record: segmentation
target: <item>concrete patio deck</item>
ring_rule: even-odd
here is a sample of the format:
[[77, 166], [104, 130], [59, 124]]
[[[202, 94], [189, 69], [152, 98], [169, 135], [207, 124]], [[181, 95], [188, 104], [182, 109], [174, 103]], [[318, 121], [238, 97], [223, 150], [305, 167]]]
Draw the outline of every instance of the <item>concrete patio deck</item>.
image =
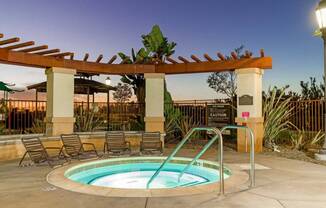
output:
[[[238, 207], [243, 208], [257, 208], [261, 207], [268, 208], [326, 208], [326, 166], [271, 156], [261, 155], [256, 155], [256, 163], [271, 169], [260, 169], [256, 171], [256, 187], [249, 190], [245, 186], [236, 188], [232, 193], [227, 193], [225, 197], [218, 197], [216, 193], [178, 197], [148, 198], [124, 198], [104, 197], [82, 194], [63, 190], [52, 186], [46, 182], [46, 175], [51, 169], [48, 167], [17, 167], [18, 161], [0, 162], [0, 203], [1, 207], [10, 208], [34, 208], [43, 207], [50, 208], [77, 207], [84, 208], [93, 207], [100, 208], [104, 207], [117, 208], [172, 208], [209, 207], [219, 208], [223, 207], [230, 208]], [[226, 163], [248, 163], [248, 155], [234, 152], [225, 152], [225, 159]], [[211, 150], [204, 155], [203, 159], [215, 160], [217, 153], [213, 150]], [[192, 156], [198, 151], [191, 149], [186, 149], [181, 151], [180, 156]], [[171, 150], [167, 149], [165, 155]]]

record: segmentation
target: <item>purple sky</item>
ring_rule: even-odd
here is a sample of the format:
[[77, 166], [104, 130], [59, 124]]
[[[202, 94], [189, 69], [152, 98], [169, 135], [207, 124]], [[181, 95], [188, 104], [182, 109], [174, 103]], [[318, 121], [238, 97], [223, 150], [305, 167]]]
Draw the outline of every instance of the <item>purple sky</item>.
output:
[[[215, 0], [206, 0], [202, 1], [194, 0], [167, 0], [163, 1], [145, 0], [130, 1], [90, 0], [72, 0], [68, 1], [32, 0], [5, 0], [1, 2], [0, 25], [0, 31], [8, 37], [19, 36], [24, 41], [35, 40], [37, 44], [47, 44], [52, 48], [59, 48], [63, 51], [70, 51], [75, 52], [75, 58], [82, 58], [85, 53], [90, 53], [90, 59], [95, 59], [100, 54], [104, 54], [105, 60], [120, 51], [129, 53], [132, 47], [137, 48], [141, 46], [140, 36], [150, 31], [152, 25], [159, 24], [165, 35], [171, 40], [177, 42], [176, 54], [188, 57], [193, 53], [201, 57], [203, 53], [207, 53], [214, 57], [217, 51], [227, 54], [242, 43], [257, 56], [260, 48], [264, 48], [267, 55], [273, 56], [273, 69], [266, 72], [264, 78], [264, 88], [273, 85], [281, 86], [289, 83], [292, 89], [298, 90], [300, 80], [308, 80], [310, 76], [321, 78], [323, 72], [322, 63], [322, 41], [311, 34], [316, 26], [314, 11], [318, 0]], [[208, 74], [195, 74], [191, 75], [181, 75], [167, 76], [168, 88], [171, 92], [174, 99], [196, 99], [217, 98], [216, 93], [207, 86], [206, 81]], [[19, 87], [45, 80], [44, 70], [28, 68], [0, 65], [1, 81], [16, 83]], [[113, 85], [119, 81], [119, 75], [113, 78]], [[103, 81], [105, 76], [98, 78]]]

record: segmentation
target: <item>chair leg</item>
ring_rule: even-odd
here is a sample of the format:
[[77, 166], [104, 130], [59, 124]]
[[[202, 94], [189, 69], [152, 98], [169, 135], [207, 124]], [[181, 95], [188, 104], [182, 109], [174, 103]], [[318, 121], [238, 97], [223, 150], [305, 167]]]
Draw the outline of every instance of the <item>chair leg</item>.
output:
[[19, 163], [19, 165], [20, 167], [27, 154], [27, 152], [26, 150], [22, 158]]

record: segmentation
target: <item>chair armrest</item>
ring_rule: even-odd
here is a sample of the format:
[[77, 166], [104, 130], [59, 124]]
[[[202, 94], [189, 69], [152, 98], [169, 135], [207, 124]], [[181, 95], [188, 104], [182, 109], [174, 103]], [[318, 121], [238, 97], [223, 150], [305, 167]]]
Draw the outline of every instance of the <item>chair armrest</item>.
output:
[[96, 150], [95, 145], [92, 143], [82, 143], [82, 145], [87, 145], [92, 146], [94, 150]]

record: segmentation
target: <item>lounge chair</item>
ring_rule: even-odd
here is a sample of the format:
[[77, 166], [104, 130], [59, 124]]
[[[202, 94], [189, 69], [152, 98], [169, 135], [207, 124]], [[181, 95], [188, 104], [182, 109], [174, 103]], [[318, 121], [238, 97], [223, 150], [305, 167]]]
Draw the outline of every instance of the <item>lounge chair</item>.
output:
[[[42, 163], [46, 163], [51, 167], [62, 165], [67, 162], [69, 162], [65, 156], [62, 151], [62, 148], [58, 147], [44, 147], [41, 141], [38, 137], [31, 137], [27, 138], [22, 138], [21, 140], [26, 150], [26, 151], [23, 156], [19, 163], [19, 166], [21, 166], [27, 154], [33, 163], [38, 165]], [[51, 149], [54, 150], [58, 150], [58, 154], [54, 155], [50, 155], [48, 151], [46, 151]]]
[[125, 140], [125, 136], [124, 132], [107, 132], [105, 136], [104, 150], [103, 148], [104, 154], [107, 150], [108, 154], [112, 153], [115, 154], [122, 154], [128, 152], [130, 152], [130, 143]]
[[[75, 134], [62, 134], [61, 137], [60, 135], [63, 146], [63, 150], [64, 149], [66, 154], [72, 158], [77, 158], [78, 160], [95, 158], [99, 158], [99, 154], [98, 154], [94, 144], [92, 143], [82, 143], [80, 138], [79, 135]], [[90, 149], [86, 149], [83, 147], [88, 146], [90, 147]]]
[[142, 140], [140, 144], [140, 149], [142, 153], [157, 153], [162, 154], [163, 152], [163, 147], [161, 139], [161, 135], [160, 132], [143, 132], [142, 136]]

